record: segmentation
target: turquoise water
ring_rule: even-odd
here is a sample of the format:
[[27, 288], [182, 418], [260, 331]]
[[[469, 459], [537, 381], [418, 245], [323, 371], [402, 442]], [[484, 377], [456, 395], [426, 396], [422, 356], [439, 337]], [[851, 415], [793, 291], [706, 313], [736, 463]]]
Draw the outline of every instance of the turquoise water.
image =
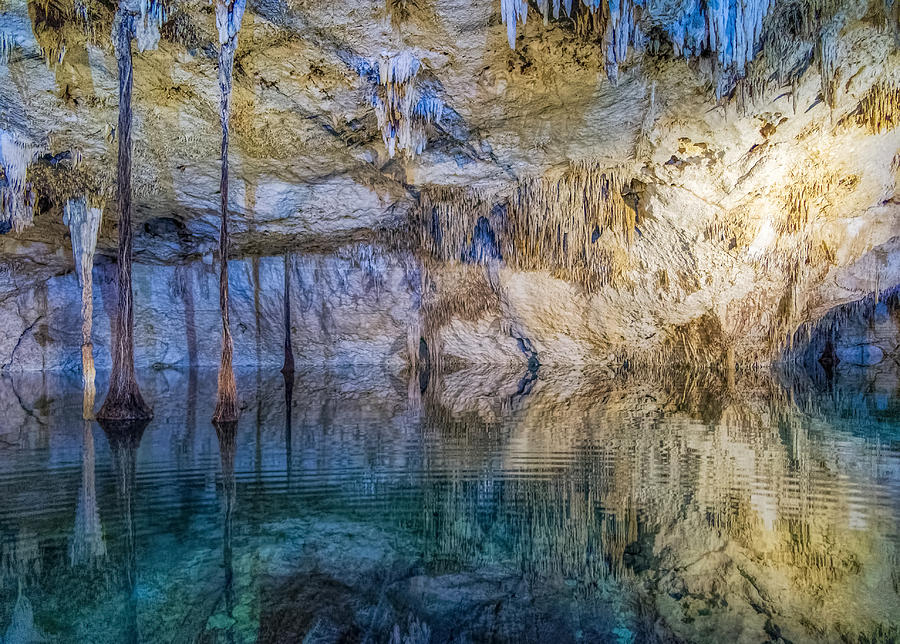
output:
[[240, 374], [238, 385], [245, 407], [237, 428], [216, 430], [210, 423], [216, 374], [167, 371], [139, 374], [156, 416], [142, 431], [108, 431], [82, 419], [79, 380], [36, 375], [0, 379], [0, 634], [3, 642], [199, 642], [690, 641], [898, 641], [900, 618], [900, 389], [895, 382], [813, 382], [798, 378], [745, 377], [731, 393], [713, 378], [603, 381], [584, 374], [461, 372], [421, 383], [371, 369], [297, 375], [288, 414], [280, 374]]

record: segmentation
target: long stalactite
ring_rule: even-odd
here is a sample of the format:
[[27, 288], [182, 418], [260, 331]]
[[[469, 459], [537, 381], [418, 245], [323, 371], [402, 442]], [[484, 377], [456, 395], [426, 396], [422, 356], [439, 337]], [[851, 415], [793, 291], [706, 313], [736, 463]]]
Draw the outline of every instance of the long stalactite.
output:
[[219, 295], [222, 323], [222, 351], [218, 379], [217, 401], [213, 419], [218, 422], [235, 421], [239, 415], [239, 410], [233, 364], [233, 341], [230, 330], [228, 306], [228, 249], [229, 243], [227, 219], [228, 203], [228, 168], [229, 122], [233, 81], [233, 67], [238, 35], [245, 7], [245, 0], [218, 0], [216, 7], [216, 21], [219, 34], [219, 44], [218, 75], [220, 91], [220, 117], [222, 129], [221, 154], [220, 209], [221, 220], [219, 245], [220, 279]]
[[64, 219], [69, 228], [78, 280], [82, 290], [81, 298], [82, 336], [82, 373], [84, 393], [83, 415], [86, 420], [92, 417], [95, 394], [95, 369], [93, 355], [92, 332], [93, 304], [93, 286], [92, 271], [98, 233], [102, 216], [102, 208], [89, 205], [85, 197], [69, 200], [65, 207]]
[[132, 270], [132, 205], [131, 182], [132, 156], [132, 103], [133, 67], [131, 43], [133, 36], [133, 16], [123, 0], [116, 15], [113, 34], [119, 77], [118, 150], [117, 173], [117, 202], [119, 218], [118, 231], [117, 278], [117, 316], [112, 354], [112, 369], [107, 397], [97, 415], [99, 419], [115, 421], [149, 419], [153, 412], [143, 399], [135, 376], [134, 363]]

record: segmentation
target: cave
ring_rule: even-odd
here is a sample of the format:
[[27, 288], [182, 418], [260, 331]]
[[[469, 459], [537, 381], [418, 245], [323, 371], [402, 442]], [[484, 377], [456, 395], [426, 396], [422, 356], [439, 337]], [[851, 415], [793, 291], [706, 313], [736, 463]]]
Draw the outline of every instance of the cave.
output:
[[0, 0], [0, 575], [0, 642], [547, 642], [900, 642], [900, 79], [900, 2], [889, 0], [360, 0], [322, 5], [296, 0]]

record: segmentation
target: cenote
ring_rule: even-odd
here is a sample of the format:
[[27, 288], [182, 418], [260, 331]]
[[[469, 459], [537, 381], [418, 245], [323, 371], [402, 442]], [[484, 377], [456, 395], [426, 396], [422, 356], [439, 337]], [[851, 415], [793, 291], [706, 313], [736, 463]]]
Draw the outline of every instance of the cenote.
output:
[[505, 643], [894, 644], [900, 633], [900, 0], [175, 0], [0, 0], [0, 643]]

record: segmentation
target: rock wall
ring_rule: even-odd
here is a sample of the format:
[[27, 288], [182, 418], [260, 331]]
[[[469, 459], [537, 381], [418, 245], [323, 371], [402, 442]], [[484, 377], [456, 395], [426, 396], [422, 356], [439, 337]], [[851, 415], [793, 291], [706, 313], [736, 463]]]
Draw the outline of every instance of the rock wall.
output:
[[[229, 217], [233, 246], [233, 309], [237, 364], [280, 364], [282, 253], [295, 257], [294, 342], [298, 359], [321, 364], [386, 362], [397, 370], [421, 353], [445, 367], [478, 364], [606, 365], [690, 363], [704, 368], [720, 366], [731, 351], [740, 366], [776, 361], [833, 309], [900, 284], [900, 69], [895, 13], [877, 2], [796, 0], [759, 5], [741, 74], [722, 74], [705, 46], [689, 47], [677, 36], [686, 15], [702, 19], [708, 3], [651, 3], [637, 23], [656, 44], [632, 42], [610, 71], [605, 31], [566, 17], [520, 26], [511, 50], [495, 3], [453, 0], [394, 13], [382, 1], [354, 0], [328, 9], [301, 2], [265, 2], [248, 7], [237, 56], [233, 99]], [[107, 207], [98, 242], [95, 337], [98, 367], [108, 363], [110, 272], [102, 263], [115, 255], [116, 78], [108, 4], [85, 0], [86, 21], [63, 8], [10, 0], [0, 6], [0, 128], [5, 142], [0, 190], [33, 199], [34, 225], [16, 231], [0, 210], [0, 367], [10, 369], [74, 368], [77, 300], [63, 210], [66, 200], [86, 195]], [[212, 365], [218, 352], [212, 253], [218, 232], [218, 122], [214, 22], [205, 3], [181, 0], [170, 5], [158, 49], [135, 53], [134, 152], [136, 351], [138, 365]], [[384, 107], [391, 98], [387, 72], [398, 72], [417, 100], [405, 141], [396, 140]], [[878, 340], [882, 358], [896, 355], [896, 343]], [[856, 360], [876, 361], [876, 349]]]
[[[394, 257], [373, 252], [372, 246], [353, 246], [329, 255], [290, 256], [292, 340], [295, 359], [304, 364], [384, 364], [397, 370], [407, 363], [407, 326], [416, 316], [405, 267]], [[218, 365], [221, 339], [217, 273], [211, 261], [197, 261], [178, 265], [134, 264], [133, 286], [135, 293], [135, 363], [139, 368], [181, 366], [209, 367]], [[0, 339], [0, 364], [5, 370], [80, 369], [80, 289], [73, 273], [67, 273], [6, 297], [0, 304], [0, 324], [6, 331]], [[231, 315], [236, 365], [282, 365], [284, 354], [283, 296], [284, 292], [284, 257], [235, 259], [230, 262]], [[94, 340], [96, 365], [102, 369], [110, 366], [111, 325], [115, 318], [114, 266], [106, 263], [95, 266]]]

